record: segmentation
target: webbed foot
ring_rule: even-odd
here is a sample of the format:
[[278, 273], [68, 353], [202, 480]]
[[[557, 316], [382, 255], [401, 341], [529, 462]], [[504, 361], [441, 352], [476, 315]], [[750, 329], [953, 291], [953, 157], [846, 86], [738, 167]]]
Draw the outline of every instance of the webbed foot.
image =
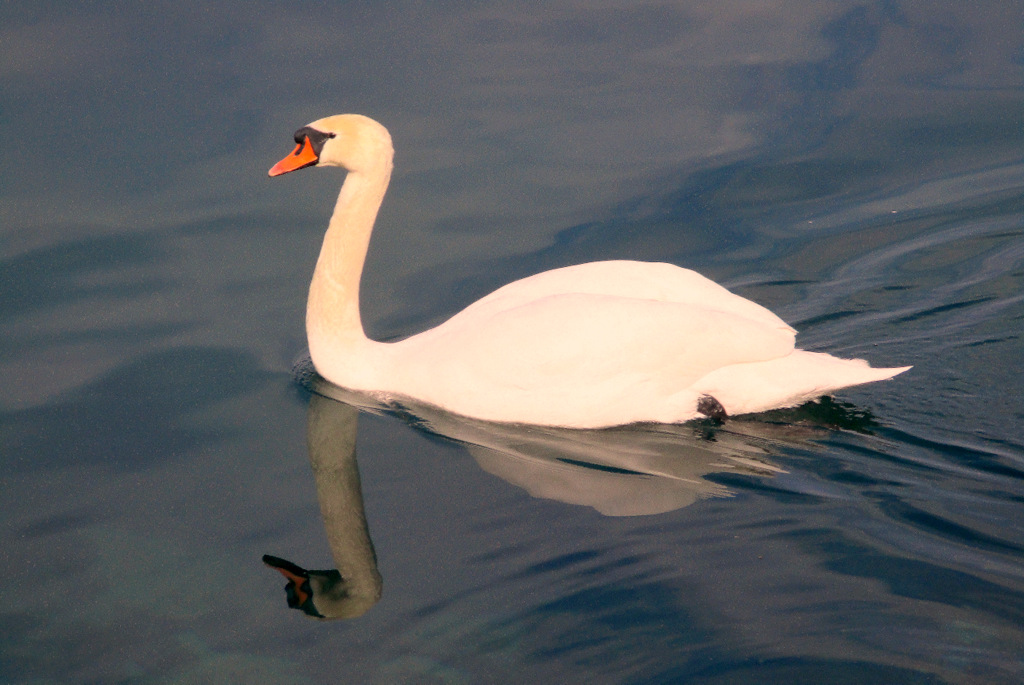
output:
[[712, 420], [721, 422], [727, 419], [728, 415], [722, 404], [715, 398], [709, 395], [702, 395], [699, 399], [697, 405], [697, 411], [703, 414]]

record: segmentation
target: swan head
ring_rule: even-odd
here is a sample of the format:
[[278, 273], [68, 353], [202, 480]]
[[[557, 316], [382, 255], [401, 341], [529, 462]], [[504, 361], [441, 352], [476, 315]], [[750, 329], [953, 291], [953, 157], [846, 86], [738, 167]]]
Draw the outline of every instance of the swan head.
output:
[[393, 156], [393, 149], [389, 133], [381, 124], [365, 116], [353, 114], [343, 114], [324, 118], [313, 122], [295, 132], [296, 149], [268, 171], [271, 177], [311, 166], [337, 166], [352, 172], [364, 171], [380, 165], [383, 159], [389, 165]]

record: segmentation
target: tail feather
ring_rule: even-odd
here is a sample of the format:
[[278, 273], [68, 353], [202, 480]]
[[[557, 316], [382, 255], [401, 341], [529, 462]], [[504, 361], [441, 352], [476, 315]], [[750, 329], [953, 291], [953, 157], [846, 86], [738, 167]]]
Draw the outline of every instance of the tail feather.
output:
[[713, 396], [722, 404], [730, 415], [753, 413], [794, 406], [847, 387], [889, 379], [913, 367], [872, 368], [867, 361], [860, 359], [842, 359], [826, 354], [796, 350], [785, 357], [769, 361], [734, 365], [717, 370], [704, 377], [693, 387], [699, 392]]

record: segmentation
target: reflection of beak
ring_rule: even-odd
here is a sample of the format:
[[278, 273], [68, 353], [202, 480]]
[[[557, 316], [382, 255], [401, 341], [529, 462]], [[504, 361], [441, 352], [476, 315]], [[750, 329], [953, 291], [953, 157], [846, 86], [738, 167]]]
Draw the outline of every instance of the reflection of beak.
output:
[[298, 143], [293, 153], [287, 156], [276, 164], [269, 170], [268, 175], [272, 177], [280, 175], [306, 167], [314, 165], [319, 161], [318, 157], [308, 136], [306, 136], [303, 142]]
[[311, 616], [319, 618], [325, 618], [317, 610], [313, 602], [313, 591], [310, 583], [309, 572], [293, 563], [283, 559], [269, 555], [264, 555], [262, 559], [265, 564], [281, 573], [289, 581], [285, 587], [288, 607], [298, 609]]

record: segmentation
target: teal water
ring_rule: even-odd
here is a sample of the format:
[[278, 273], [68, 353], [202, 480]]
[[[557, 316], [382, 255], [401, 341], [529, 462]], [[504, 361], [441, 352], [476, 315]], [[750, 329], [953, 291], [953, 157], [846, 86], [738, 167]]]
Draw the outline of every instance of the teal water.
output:
[[[6, 682], [160, 682], [1015, 683], [1024, 678], [1024, 406], [1021, 385], [1024, 255], [1024, 12], [1014, 3], [683, 3], [603, 6], [355, 3], [122, 5], [49, 3], [0, 9], [0, 126], [4, 131], [0, 256], [1, 679]], [[646, 427], [582, 434], [502, 431], [408, 406], [362, 407], [355, 432], [346, 404], [314, 398], [293, 378], [292, 363], [304, 353], [304, 293], [341, 175], [315, 170], [269, 180], [265, 170], [291, 149], [291, 132], [315, 118], [343, 111], [363, 112], [387, 124], [397, 144], [396, 170], [367, 261], [362, 314], [370, 335], [387, 340], [430, 327], [495, 287], [538, 270], [600, 258], [663, 260], [694, 269], [771, 308], [799, 329], [801, 347], [915, 368], [895, 380], [843, 392], [828, 406], [727, 421], [722, 427]], [[357, 576], [376, 563], [381, 598], [357, 619], [321, 622], [286, 607], [283, 578], [260, 562], [268, 553], [311, 569], [332, 569], [341, 548]], [[353, 489], [316, 478], [310, 462], [357, 464], [362, 507], [321, 515]], [[307, 448], [307, 422], [335, 435], [326, 451]], [[364, 524], [375, 554], [352, 542]]]

